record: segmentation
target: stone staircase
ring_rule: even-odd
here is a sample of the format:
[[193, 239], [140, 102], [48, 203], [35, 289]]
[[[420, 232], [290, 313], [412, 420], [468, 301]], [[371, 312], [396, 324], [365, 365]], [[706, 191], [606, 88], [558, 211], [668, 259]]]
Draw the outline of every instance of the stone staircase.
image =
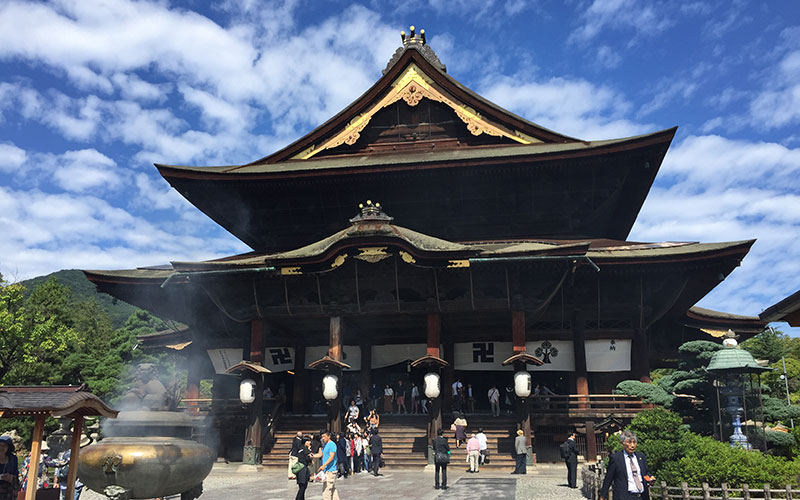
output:
[[[489, 455], [489, 463], [482, 465], [480, 469], [506, 470], [510, 473], [515, 468], [514, 451], [514, 439], [516, 435], [516, 423], [514, 419], [503, 416], [497, 417], [492, 417], [488, 415], [467, 415], [467, 437], [469, 438], [472, 432], [477, 433], [478, 429], [482, 428], [487, 437], [487, 444]], [[451, 462], [450, 467], [468, 469], [466, 447], [466, 442], [457, 450], [453, 436], [455, 432], [448, 430], [451, 423], [444, 416], [443, 421], [445, 433], [451, 448]]]
[[[408, 468], [421, 468], [427, 465], [427, 446], [426, 439], [427, 417], [423, 415], [397, 416], [381, 416], [380, 435], [382, 436], [384, 453], [383, 457], [387, 467]], [[262, 464], [267, 467], [286, 468], [288, 463], [288, 456], [293, 438], [298, 430], [308, 434], [316, 433], [325, 428], [327, 421], [324, 416], [299, 416], [284, 414], [277, 424], [271, 447], [264, 453]]]

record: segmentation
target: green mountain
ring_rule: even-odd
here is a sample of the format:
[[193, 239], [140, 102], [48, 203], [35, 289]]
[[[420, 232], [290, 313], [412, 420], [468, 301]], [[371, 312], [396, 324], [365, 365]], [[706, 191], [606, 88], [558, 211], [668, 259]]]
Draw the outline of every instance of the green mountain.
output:
[[135, 311], [136, 307], [104, 293], [97, 292], [95, 287], [80, 270], [71, 269], [63, 270], [43, 276], [33, 278], [20, 282], [27, 290], [26, 295], [30, 294], [37, 285], [46, 281], [51, 277], [55, 277], [58, 283], [71, 289], [73, 299], [77, 301], [83, 301], [93, 297], [108, 314], [114, 328], [121, 328], [130, 315]]

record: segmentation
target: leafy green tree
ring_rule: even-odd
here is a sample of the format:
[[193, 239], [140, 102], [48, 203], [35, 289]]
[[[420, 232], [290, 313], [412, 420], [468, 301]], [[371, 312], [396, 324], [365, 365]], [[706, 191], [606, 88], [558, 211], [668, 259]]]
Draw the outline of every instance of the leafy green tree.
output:
[[779, 330], [772, 328], [768, 328], [761, 333], [741, 343], [741, 347], [751, 353], [757, 359], [767, 360], [771, 363], [775, 363], [781, 360], [782, 357], [786, 355], [788, 351], [787, 346], [788, 336]]

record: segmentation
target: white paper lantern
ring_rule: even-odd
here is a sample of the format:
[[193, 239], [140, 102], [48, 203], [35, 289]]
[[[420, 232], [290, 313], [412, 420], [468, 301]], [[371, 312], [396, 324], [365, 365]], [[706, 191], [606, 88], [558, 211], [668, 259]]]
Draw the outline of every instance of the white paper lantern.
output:
[[530, 396], [532, 388], [531, 375], [526, 371], [519, 371], [514, 374], [514, 387], [515, 393], [518, 397], [523, 398]]
[[440, 378], [438, 374], [432, 372], [428, 372], [424, 377], [424, 393], [427, 398], [434, 399], [440, 396]]
[[239, 397], [241, 402], [247, 404], [253, 403], [255, 401], [256, 391], [256, 382], [251, 379], [245, 379], [240, 382], [240, 386]]
[[322, 382], [323, 386], [323, 395], [326, 400], [331, 401], [336, 399], [338, 395], [338, 377], [332, 374], [324, 375]]

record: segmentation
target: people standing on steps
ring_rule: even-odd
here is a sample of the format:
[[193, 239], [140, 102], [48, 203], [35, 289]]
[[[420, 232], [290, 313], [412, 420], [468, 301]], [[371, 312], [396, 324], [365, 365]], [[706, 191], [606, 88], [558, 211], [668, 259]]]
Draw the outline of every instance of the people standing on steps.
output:
[[370, 451], [372, 456], [373, 474], [376, 476], [380, 476], [379, 471], [381, 461], [382, 449], [382, 439], [377, 429], [376, 429], [370, 439]]
[[467, 422], [463, 415], [459, 413], [457, 417], [451, 426], [451, 431], [452, 429], [455, 433], [456, 448], [460, 448], [460, 445], [466, 441], [466, 432]]
[[379, 407], [380, 402], [382, 394], [380, 389], [377, 384], [373, 382], [369, 390], [369, 394], [368, 394], [371, 404], [370, 409], [376, 411]]
[[471, 383], [468, 383], [465, 393], [466, 399], [467, 412], [471, 414], [475, 414], [475, 404], [473, 388]]
[[452, 396], [453, 412], [462, 412], [462, 405], [463, 385], [460, 379], [456, 379], [452, 385]]
[[337, 432], [336, 436], [338, 476], [347, 479], [347, 468], [349, 464], [347, 453], [347, 447], [345, 435]]
[[[437, 436], [434, 440], [433, 445], [435, 472], [435, 489], [447, 490], [447, 467], [450, 461], [450, 457], [451, 453], [449, 445], [442, 429], [437, 430]], [[441, 472], [441, 484], [440, 481], [440, 470]]]
[[478, 432], [476, 436], [480, 444], [480, 464], [483, 465], [487, 462], [488, 456], [488, 448], [487, 437], [482, 428], [479, 428]]
[[396, 389], [395, 398], [397, 405], [397, 413], [400, 414], [402, 407], [402, 412], [408, 414], [408, 411], [405, 404], [407, 394], [407, 387], [402, 380], [398, 380], [397, 391]]
[[412, 413], [416, 414], [420, 412], [420, 395], [419, 388], [416, 383], [412, 383], [411, 390]]
[[321, 436], [323, 445], [323, 449], [317, 457], [321, 459], [321, 464], [317, 472], [324, 472], [323, 489], [322, 496], [323, 500], [339, 500], [339, 496], [336, 490], [335, 484], [337, 477], [337, 446], [331, 439], [331, 435], [329, 431], [324, 431]]
[[480, 443], [477, 438], [475, 433], [472, 433], [470, 438], [467, 443], [466, 449], [468, 455], [469, 467], [468, 471], [471, 473], [479, 473], [480, 447]]
[[567, 469], [567, 483], [570, 488], [577, 488], [577, 474], [578, 450], [576, 441], [577, 433], [573, 431], [564, 444], [564, 447], [566, 451], [564, 459]]
[[496, 386], [497, 385], [492, 385], [490, 389], [487, 394], [490, 405], [492, 416], [497, 417], [500, 415], [500, 393]]
[[347, 420], [348, 424], [355, 423], [360, 415], [360, 410], [356, 403], [355, 399], [351, 399], [350, 404], [347, 411]]
[[514, 443], [515, 453], [515, 469], [511, 474], [526, 474], [527, 460], [527, 445], [523, 430], [519, 429]]
[[384, 413], [391, 414], [393, 411], [394, 391], [390, 385], [386, 383], [384, 390]]

